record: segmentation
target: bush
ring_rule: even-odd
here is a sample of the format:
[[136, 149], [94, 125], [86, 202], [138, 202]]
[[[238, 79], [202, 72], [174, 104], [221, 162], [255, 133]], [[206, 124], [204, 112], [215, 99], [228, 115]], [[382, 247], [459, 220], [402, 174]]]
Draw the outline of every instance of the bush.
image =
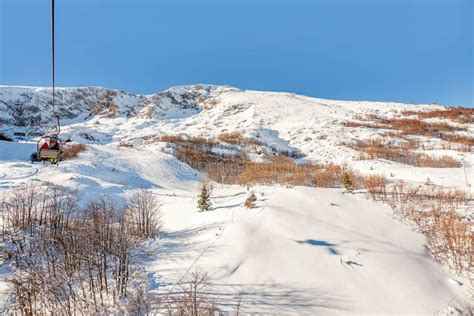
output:
[[363, 178], [363, 183], [364, 187], [369, 195], [373, 200], [382, 200], [386, 199], [387, 195], [387, 190], [386, 192], [387, 184], [387, 179], [382, 175], [371, 175]]
[[190, 273], [186, 281], [180, 284], [178, 290], [172, 292], [164, 305], [168, 315], [189, 315], [193, 316], [208, 315], [220, 315], [219, 311], [215, 303], [206, 290], [209, 280], [208, 274], [202, 272], [197, 271]]
[[54, 185], [39, 186], [35, 185], [28, 185], [9, 192], [4, 196], [0, 211], [4, 216], [4, 235], [10, 241], [6, 247], [11, 261], [8, 265], [12, 267], [11, 284], [13, 297], [6, 314], [20, 314], [24, 315], [51, 314], [71, 315], [75, 313], [86, 314], [105, 314], [112, 304], [128, 304], [128, 294], [133, 294], [128, 284], [134, 284], [136, 273], [131, 274], [131, 265], [130, 260], [131, 252], [136, 243], [124, 212], [117, 209], [112, 201], [106, 198], [90, 202], [83, 208], [78, 207], [76, 194]]
[[429, 248], [432, 252], [437, 260], [446, 264], [458, 273], [468, 272], [474, 263], [473, 249], [474, 241], [474, 234], [471, 223], [456, 212], [456, 209], [467, 204], [470, 198], [466, 191], [455, 189], [448, 190], [431, 186], [410, 186], [401, 181], [394, 183], [391, 189], [391, 206], [397, 216], [406, 221], [415, 224], [416, 228], [426, 236]]
[[254, 207], [257, 200], [257, 198], [253, 192], [247, 197], [247, 198], [244, 204], [245, 207], [249, 209]]
[[466, 271], [473, 266], [474, 262], [473, 258], [474, 232], [472, 232], [470, 223], [463, 221], [461, 217], [453, 210], [446, 212], [441, 211], [438, 209], [434, 209], [430, 214], [432, 224], [427, 234], [428, 244], [437, 259], [442, 262], [451, 262], [451, 265], [456, 272]]
[[347, 172], [344, 172], [342, 181], [343, 183], [344, 189], [345, 187], [346, 192], [352, 192], [354, 190], [354, 186], [353, 182], [351, 178]]
[[134, 147], [133, 143], [121, 142], [120, 142], [118, 146], [120, 148], [132, 148]]
[[65, 145], [63, 148], [63, 153], [62, 151], [61, 158], [62, 160], [66, 160], [70, 159], [77, 158], [80, 153], [85, 151], [87, 149], [86, 145], [82, 144], [68, 144], [70, 145]]

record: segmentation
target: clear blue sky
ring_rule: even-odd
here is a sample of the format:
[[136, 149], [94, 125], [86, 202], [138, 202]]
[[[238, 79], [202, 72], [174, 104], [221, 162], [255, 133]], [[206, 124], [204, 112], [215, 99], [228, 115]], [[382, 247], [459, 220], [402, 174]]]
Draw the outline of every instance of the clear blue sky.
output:
[[[245, 89], [288, 91], [312, 96], [337, 99], [377, 100], [474, 106], [473, 52], [474, 0], [215, 0], [57, 0], [57, 84], [61, 86], [105, 86], [140, 93], [153, 93], [175, 85], [200, 83], [225, 84]], [[50, 82], [50, 49], [49, 0], [0, 0], [0, 46], [0, 84], [49, 86]]]

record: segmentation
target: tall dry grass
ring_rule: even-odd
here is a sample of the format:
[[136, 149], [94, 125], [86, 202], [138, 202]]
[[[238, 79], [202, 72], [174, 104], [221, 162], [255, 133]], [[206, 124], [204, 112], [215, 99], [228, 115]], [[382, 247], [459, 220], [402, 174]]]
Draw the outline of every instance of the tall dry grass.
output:
[[411, 141], [405, 142], [400, 145], [392, 144], [385, 144], [381, 139], [377, 139], [373, 140], [359, 141], [351, 147], [361, 152], [359, 159], [384, 159], [410, 165], [419, 167], [442, 168], [458, 168], [462, 166], [461, 162], [451, 157], [446, 155], [439, 157], [432, 157], [426, 154], [413, 151], [412, 148], [420, 145], [417, 141]]
[[469, 124], [474, 122], [474, 109], [464, 108], [447, 108], [449, 109], [441, 110], [417, 111], [403, 111], [402, 114], [406, 116], [416, 116], [421, 119], [436, 118], [444, 119], [448, 119], [463, 124]]
[[77, 158], [79, 154], [83, 152], [87, 149], [86, 145], [82, 144], [68, 144], [70, 145], [65, 145], [62, 150], [63, 150], [61, 156], [61, 160], [67, 160], [75, 158]]

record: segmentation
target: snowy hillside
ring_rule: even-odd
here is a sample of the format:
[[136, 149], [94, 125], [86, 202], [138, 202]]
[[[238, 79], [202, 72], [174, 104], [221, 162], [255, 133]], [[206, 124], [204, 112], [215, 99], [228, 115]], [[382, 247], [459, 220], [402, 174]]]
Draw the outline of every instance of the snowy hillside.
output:
[[[369, 163], [358, 160], [358, 152], [346, 144], [382, 136], [386, 130], [370, 128], [347, 128], [344, 123], [366, 117], [403, 118], [402, 112], [440, 110], [445, 108], [438, 105], [416, 105], [392, 103], [324, 100], [284, 93], [248, 91], [222, 86], [197, 85], [171, 88], [163, 92], [146, 96], [125, 93], [120, 91], [101, 88], [62, 88], [58, 90], [58, 111], [63, 125], [64, 137], [83, 143], [117, 144], [121, 142], [129, 142], [139, 145], [158, 135], [184, 135], [212, 137], [224, 133], [239, 131], [250, 137], [258, 138], [270, 147], [285, 151], [295, 149], [304, 155], [303, 161], [349, 163], [357, 169], [365, 171], [371, 168], [386, 175], [394, 174], [401, 179], [426, 181], [425, 170], [378, 159]], [[0, 132], [10, 136], [16, 131], [27, 131], [46, 132], [54, 126], [54, 120], [51, 120], [50, 89], [0, 86], [0, 106], [3, 124]], [[414, 137], [410, 137], [433, 144], [433, 149], [427, 152], [433, 156], [448, 155], [464, 162], [469, 169], [474, 164], [473, 155], [469, 152], [446, 150], [438, 139], [428, 139], [424, 137]], [[466, 185], [461, 180], [465, 170], [457, 169], [448, 171], [432, 169], [429, 178], [436, 183], [446, 185]], [[474, 123], [470, 121], [459, 134], [470, 136], [474, 135]]]
[[[205, 271], [209, 276], [206, 292], [223, 313], [243, 313], [316, 315], [379, 314], [460, 314], [472, 307], [472, 279], [442, 264], [429, 249], [427, 238], [416, 225], [399, 219], [388, 202], [367, 198], [364, 188], [346, 191], [343, 186], [302, 186], [281, 183], [241, 185], [212, 182], [211, 212], [198, 212], [196, 205], [201, 183], [206, 180], [206, 174], [177, 159], [175, 151], [179, 144], [166, 141], [159, 137], [180, 135], [213, 141], [232, 132], [242, 133], [245, 142], [234, 143], [222, 141], [208, 151], [215, 154], [246, 154], [251, 162], [265, 161], [281, 154], [297, 163], [333, 163], [366, 175], [383, 175], [390, 185], [401, 180], [410, 185], [456, 189], [469, 195], [474, 174], [474, 154], [469, 144], [474, 134], [474, 122], [450, 117], [418, 117], [417, 112], [436, 113], [447, 108], [437, 105], [414, 105], [394, 103], [325, 100], [285, 93], [246, 91], [224, 86], [195, 85], [171, 88], [163, 92], [147, 96], [100, 88], [62, 88], [58, 90], [58, 110], [63, 126], [62, 138], [89, 145], [77, 158], [54, 165], [29, 162], [30, 154], [36, 150], [35, 136], [28, 136], [28, 132], [46, 132], [51, 128], [50, 89], [0, 86], [1, 133], [13, 138], [14, 142], [0, 142], [0, 194], [6, 194], [27, 183], [51, 183], [78, 191], [79, 205], [108, 196], [121, 208], [132, 194], [144, 188], [159, 199], [162, 226], [159, 238], [144, 241], [134, 250], [131, 260], [133, 274], [145, 279], [149, 311], [164, 313], [163, 302], [192, 271]], [[394, 149], [401, 144], [411, 144], [402, 154], [420, 155], [422, 163], [429, 157], [448, 157], [460, 165], [449, 167], [425, 167], [394, 158], [384, 151], [370, 151], [370, 158], [362, 158], [361, 142], [377, 138], [389, 142], [383, 146]], [[14, 265], [3, 254], [0, 258], [0, 311], [13, 301], [10, 277]], [[434, 132], [408, 130], [395, 124], [402, 120], [425, 121]], [[473, 217], [472, 198], [455, 210], [471, 223]], [[257, 198], [254, 208], [248, 209], [243, 206], [251, 190]], [[17, 131], [25, 132], [27, 136], [14, 136]], [[109, 312], [118, 312], [106, 304]], [[3, 240], [0, 249], [9, 245]]]

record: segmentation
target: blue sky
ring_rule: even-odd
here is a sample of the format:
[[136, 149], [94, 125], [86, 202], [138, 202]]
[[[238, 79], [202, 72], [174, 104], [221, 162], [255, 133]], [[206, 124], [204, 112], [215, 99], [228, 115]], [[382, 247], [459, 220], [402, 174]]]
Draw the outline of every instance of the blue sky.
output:
[[[471, 0], [172, 0], [56, 0], [57, 20], [57, 84], [61, 86], [105, 86], [140, 93], [153, 93], [175, 85], [199, 83], [226, 84], [245, 89], [286, 91], [324, 98], [393, 101], [474, 106], [473, 51], [474, 5]], [[0, 84], [50, 86], [49, 0], [0, 0]]]

